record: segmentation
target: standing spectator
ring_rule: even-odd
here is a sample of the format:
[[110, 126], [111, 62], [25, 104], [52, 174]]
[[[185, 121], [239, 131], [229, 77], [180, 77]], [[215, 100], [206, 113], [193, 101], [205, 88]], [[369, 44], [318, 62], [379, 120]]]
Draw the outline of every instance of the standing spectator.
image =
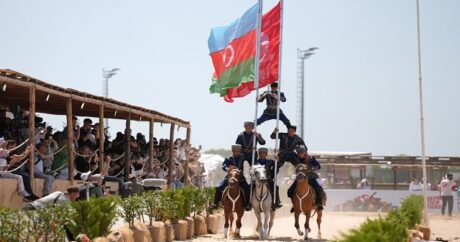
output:
[[81, 147], [86, 146], [90, 148], [91, 150], [95, 150], [96, 148], [96, 137], [93, 133], [92, 119], [86, 118], [83, 122], [83, 126], [80, 130], [80, 138], [78, 141], [78, 146]]
[[[78, 148], [78, 142], [80, 138], [80, 129], [81, 129], [79, 124], [78, 123], [78, 119], [76, 116], [72, 116], [72, 125], [73, 137], [73, 141], [75, 148]], [[67, 127], [65, 127], [62, 132], [63, 136], [62, 138], [63, 140], [67, 140]]]
[[357, 189], [364, 190], [371, 190], [371, 187], [367, 178], [363, 178], [359, 184], [358, 182]]
[[43, 191], [43, 196], [46, 196], [51, 193], [54, 180], [54, 177], [50, 175], [45, 174], [45, 164], [49, 163], [50, 166], [52, 164], [49, 162], [52, 158], [46, 154], [47, 150], [47, 146], [43, 144], [38, 144], [36, 148], [37, 148], [38, 152], [36, 153], [36, 157], [34, 169], [34, 176], [37, 178], [41, 178], [45, 180]]
[[448, 206], [448, 210], [449, 216], [452, 216], [453, 204], [453, 192], [452, 192], [456, 186], [456, 184], [453, 180], [453, 175], [449, 173], [445, 179], [441, 180], [439, 187], [441, 191], [442, 205], [441, 212], [443, 216], [445, 213], [446, 204]]
[[409, 187], [409, 191], [422, 191], [423, 189], [423, 184], [419, 182], [420, 181], [416, 178], [410, 183]]

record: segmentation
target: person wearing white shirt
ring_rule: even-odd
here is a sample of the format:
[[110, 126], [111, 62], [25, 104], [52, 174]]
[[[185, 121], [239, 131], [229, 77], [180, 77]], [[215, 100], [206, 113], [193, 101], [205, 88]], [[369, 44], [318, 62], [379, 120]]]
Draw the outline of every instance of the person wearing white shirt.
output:
[[447, 178], [445, 178], [440, 182], [439, 187], [441, 191], [442, 205], [441, 212], [443, 216], [445, 213], [446, 204], [448, 206], [448, 210], [449, 216], [452, 216], [453, 204], [453, 192], [452, 192], [456, 186], [456, 184], [453, 180], [453, 175], [449, 173], [448, 175], [447, 173]]
[[52, 193], [46, 196], [27, 204], [23, 209], [24, 210], [38, 210], [43, 208], [47, 206], [54, 206], [57, 204], [64, 204], [66, 203], [75, 201], [79, 197], [80, 193], [80, 188], [75, 186], [70, 186], [67, 190], [67, 192], [65, 193], [58, 191]]
[[416, 177], [410, 184], [409, 187], [409, 191], [422, 191], [423, 189], [423, 184], [421, 183], [420, 182]]
[[371, 190], [371, 187], [368, 180], [366, 179], [368, 178], [363, 178], [359, 184], [358, 182], [357, 189], [364, 190]]

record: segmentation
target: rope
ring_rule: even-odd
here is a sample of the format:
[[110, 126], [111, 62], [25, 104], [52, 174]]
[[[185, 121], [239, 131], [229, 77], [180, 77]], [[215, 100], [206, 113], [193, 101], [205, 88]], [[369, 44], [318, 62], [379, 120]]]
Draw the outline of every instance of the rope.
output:
[[[43, 155], [42, 158], [49, 158], [53, 157], [60, 152], [65, 148], [67, 147], [67, 145], [63, 145], [62, 147], [53, 153], [49, 155]], [[36, 150], [39, 154], [39, 150], [35, 147], [34, 146], [35, 152]]]
[[51, 173], [54, 173], [59, 171], [65, 168], [65, 166], [66, 168], [68, 164], [66, 163], [68, 162], [65, 163], [59, 167], [54, 170], [51, 171]]
[[26, 164], [29, 160], [30, 159], [28, 159], [24, 161], [21, 165], [17, 167], [12, 170], [7, 170], [6, 172], [12, 173], [18, 170]]
[[117, 177], [125, 173], [124, 172], [125, 169], [123, 168], [119, 173], [114, 176]]
[[30, 139], [26, 139], [24, 142], [19, 145], [18, 145], [15, 147], [9, 150], [5, 150], [9, 153], [18, 149], [28, 142], [29, 140]]
[[115, 162], [119, 160], [123, 157], [124, 157], [125, 153], [124, 151], [120, 156], [114, 159], [111, 159], [111, 161], [115, 161]]

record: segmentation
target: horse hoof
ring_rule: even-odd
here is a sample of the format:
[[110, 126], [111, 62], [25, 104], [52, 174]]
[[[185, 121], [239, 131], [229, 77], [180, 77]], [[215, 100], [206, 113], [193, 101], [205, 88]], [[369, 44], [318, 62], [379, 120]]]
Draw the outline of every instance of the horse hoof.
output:
[[299, 233], [298, 231], [298, 234], [299, 236], [303, 236], [304, 234], [304, 233], [300, 231]]
[[308, 236], [305, 236], [304, 239], [306, 241], [308, 241]]

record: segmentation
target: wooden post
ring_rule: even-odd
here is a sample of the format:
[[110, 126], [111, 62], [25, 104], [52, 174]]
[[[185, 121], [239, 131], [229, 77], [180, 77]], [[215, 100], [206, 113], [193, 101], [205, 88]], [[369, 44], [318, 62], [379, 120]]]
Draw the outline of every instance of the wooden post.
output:
[[[191, 185], [189, 181], [189, 152], [190, 152], [187, 148], [186, 150], [186, 159], [184, 167], [184, 179], [186, 186]], [[191, 130], [190, 126], [188, 129], [187, 127], [186, 138], [186, 147], [189, 147], [190, 143]]]
[[154, 162], [154, 138], [154, 118], [151, 118], [149, 121], [149, 166], [148, 173], [152, 173], [153, 172]]
[[125, 143], [124, 152], [125, 154], [123, 158], [125, 161], [125, 180], [127, 181], [129, 180], [129, 176], [131, 164], [131, 155], [130, 142], [131, 132], [130, 125], [131, 117], [131, 113], [129, 113], [126, 121], [125, 138]]
[[32, 190], [34, 189], [35, 185], [34, 175], [35, 153], [35, 110], [36, 94], [36, 90], [34, 86], [29, 89], [29, 125], [28, 129], [29, 135], [29, 141], [32, 146], [29, 155], [29, 159], [28, 163], [29, 169], [29, 174], [31, 183]]
[[67, 99], [66, 106], [67, 129], [66, 127], [67, 134], [67, 150], [68, 158], [67, 156], [68, 168], [68, 178], [71, 182], [73, 184], [74, 175], [73, 173], [74, 169], [73, 158], [74, 136], [73, 125], [73, 121], [72, 116], [73, 118], [72, 103], [72, 99], [70, 97]]
[[104, 148], [105, 139], [104, 130], [104, 104], [101, 104], [99, 107], [99, 138], [98, 136], [99, 142], [99, 163], [100, 171], [102, 172], [105, 167], [103, 167], [105, 157]]
[[170, 131], [170, 135], [169, 154], [169, 162], [168, 181], [168, 187], [171, 188], [172, 188], [172, 183], [173, 179], [172, 174], [174, 169], [173, 152], [174, 138], [175, 124], [173, 123], [171, 123]]
[[396, 190], [397, 190], [397, 171], [396, 167], [393, 167], [393, 173], [394, 177], [393, 181], [394, 185], [393, 183], [393, 189]]

